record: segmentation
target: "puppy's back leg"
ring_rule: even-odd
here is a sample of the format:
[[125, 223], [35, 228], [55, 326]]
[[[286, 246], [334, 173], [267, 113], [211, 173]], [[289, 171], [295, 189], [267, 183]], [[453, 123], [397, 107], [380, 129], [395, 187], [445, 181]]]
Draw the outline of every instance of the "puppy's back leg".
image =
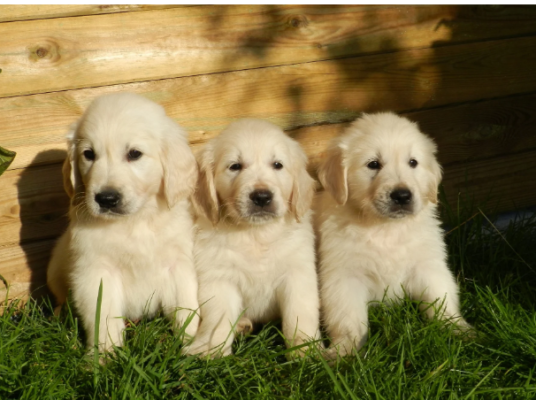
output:
[[47, 270], [47, 284], [55, 299], [54, 315], [58, 316], [64, 303], [65, 303], [68, 295], [69, 283], [71, 268], [71, 262], [69, 248], [69, 237], [67, 232], [60, 237], [53, 251]]

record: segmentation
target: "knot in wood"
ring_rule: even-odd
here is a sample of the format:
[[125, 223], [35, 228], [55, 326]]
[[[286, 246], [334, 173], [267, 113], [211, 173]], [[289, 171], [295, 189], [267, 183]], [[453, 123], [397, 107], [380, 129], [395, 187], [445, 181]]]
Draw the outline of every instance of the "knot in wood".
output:
[[54, 41], [50, 39], [46, 39], [42, 42], [29, 48], [29, 54], [30, 60], [35, 62], [39, 61], [58, 62], [60, 59], [60, 52], [59, 45]]
[[40, 47], [36, 50], [36, 55], [40, 58], [44, 58], [48, 54], [48, 50], [46, 48]]
[[290, 25], [295, 28], [299, 28], [306, 27], [309, 23], [309, 22], [306, 17], [307, 16], [301, 15], [296, 15], [292, 17], [291, 17], [289, 21]]

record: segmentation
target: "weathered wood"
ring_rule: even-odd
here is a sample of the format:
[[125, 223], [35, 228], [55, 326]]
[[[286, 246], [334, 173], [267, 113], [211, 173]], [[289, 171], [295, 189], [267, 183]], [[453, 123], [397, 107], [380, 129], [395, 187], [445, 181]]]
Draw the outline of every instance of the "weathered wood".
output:
[[[38, 295], [46, 292], [46, 269], [55, 240], [43, 240], [21, 246], [16, 244], [0, 246], [0, 273], [9, 285], [9, 290], [8, 299], [26, 297], [31, 293]], [[0, 281], [0, 303], [6, 299], [7, 289]]]
[[[531, 7], [446, 6], [258, 6], [204, 6], [44, 20], [11, 22], [0, 24], [0, 69], [0, 97], [124, 83], [305, 62], [466, 42], [532, 34], [536, 33], [536, 9]], [[80, 7], [87, 7], [87, 13], [98, 10], [100, 6], [68, 6], [80, 11]]]
[[251, 116], [268, 119], [283, 127], [302, 144], [310, 158], [310, 169], [313, 173], [330, 139], [362, 111], [394, 110], [408, 115], [438, 142], [440, 160], [445, 167], [444, 186], [449, 203], [455, 207], [459, 192], [479, 203], [488, 199], [487, 210], [505, 210], [534, 205], [536, 162], [536, 80], [536, 6], [228, 6], [146, 6], [50, 5], [14, 6], [0, 5], [0, 136], [0, 145], [19, 152], [9, 171], [0, 177], [0, 274], [12, 284], [9, 297], [22, 296], [43, 285], [53, 240], [66, 228], [68, 199], [62, 188], [61, 162], [65, 156], [64, 134], [96, 95], [125, 90], [140, 93], [164, 105], [169, 114], [188, 130], [194, 152], [236, 117]]
[[458, 193], [462, 194], [460, 200], [467, 205], [470, 198], [474, 204], [485, 204], [484, 210], [495, 212], [508, 211], [524, 208], [535, 205], [536, 181], [536, 150], [530, 150], [524, 152], [493, 157], [492, 159], [461, 163], [445, 168], [443, 185], [449, 202], [452, 206], [456, 206], [458, 199]]
[[[421, 130], [433, 138], [438, 146], [438, 157], [441, 164], [445, 167], [467, 161], [488, 160], [498, 156], [536, 149], [536, 94], [503, 98], [405, 113], [401, 114], [418, 123]], [[330, 140], [342, 132], [347, 124], [322, 125], [298, 129], [288, 133], [301, 143], [309, 157], [313, 170], [321, 159]]]
[[57, 236], [66, 226], [69, 200], [63, 188], [61, 169], [61, 163], [37, 168], [31, 168], [15, 171], [8, 171], [1, 176], [2, 189], [0, 193], [0, 245], [15, 242], [26, 242], [40, 238], [49, 238]]
[[129, 5], [125, 4], [115, 5], [101, 5], [103, 4], [84, 5], [66, 4], [62, 5], [58, 4], [54, 5], [38, 4], [34, 4], [30, 5], [26, 4], [18, 5], [10, 4], [12, 5], [0, 4], [0, 22], [5, 22], [42, 19], [57, 18], [114, 13], [138, 11], [144, 11], [156, 9], [162, 9], [176, 7], [182, 7], [175, 5]]
[[511, 154], [536, 148], [536, 93], [531, 95], [511, 97], [463, 104], [456, 106], [406, 113], [407, 117], [419, 123], [420, 128], [434, 138], [438, 146], [438, 159], [444, 167], [464, 161], [483, 160], [489, 160], [502, 155]]
[[[430, 49], [410, 50], [396, 53], [235, 72], [69, 91], [0, 99], [0, 141], [4, 146], [19, 153], [10, 169], [26, 168], [42, 149], [64, 149], [64, 136], [69, 124], [76, 120], [93, 98], [101, 94], [126, 90], [142, 94], [164, 105], [170, 115], [189, 131], [191, 143], [201, 143], [213, 136], [236, 118], [250, 116], [268, 119], [288, 130], [319, 123], [337, 123], [355, 118], [360, 111], [394, 110], [398, 112], [428, 108], [536, 91], [536, 82], [533, 78], [536, 67], [536, 38], [530, 37]], [[61, 161], [54, 157], [42, 162]]]

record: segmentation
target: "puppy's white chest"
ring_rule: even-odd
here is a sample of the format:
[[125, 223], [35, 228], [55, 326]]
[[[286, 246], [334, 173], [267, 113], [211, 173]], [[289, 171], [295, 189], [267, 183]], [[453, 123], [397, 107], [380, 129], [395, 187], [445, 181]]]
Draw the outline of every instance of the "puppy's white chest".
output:
[[187, 251], [187, 243], [177, 243], [177, 239], [161, 231], [156, 233], [148, 224], [142, 221], [138, 223], [95, 226], [89, 228], [75, 229], [73, 240], [73, 251], [76, 260], [74, 268], [75, 279], [81, 282], [93, 276], [112, 276], [120, 286], [113, 290], [122, 296], [127, 316], [140, 316], [145, 311], [149, 313], [155, 312], [160, 303], [160, 292], [169, 285], [171, 269], [177, 267], [178, 253]]
[[237, 289], [247, 316], [255, 320], [269, 320], [278, 315], [278, 308], [276, 298], [276, 290], [286, 278], [289, 268], [289, 253], [297, 253], [296, 246], [289, 245], [289, 241], [285, 235], [275, 233], [269, 234], [256, 235], [249, 232], [221, 232], [214, 230], [201, 231], [196, 244], [195, 258], [201, 287], [206, 282], [227, 282]]

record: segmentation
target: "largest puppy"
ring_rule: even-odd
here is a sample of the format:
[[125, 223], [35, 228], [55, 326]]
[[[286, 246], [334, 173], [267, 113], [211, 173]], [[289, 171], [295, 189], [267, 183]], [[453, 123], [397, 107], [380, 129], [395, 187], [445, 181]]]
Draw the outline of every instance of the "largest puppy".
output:
[[385, 297], [395, 300], [404, 296], [404, 291], [421, 303], [428, 316], [433, 316], [436, 310], [431, 304], [439, 300], [435, 307], [443, 306], [439, 316], [455, 321], [462, 326], [467, 325], [461, 317], [459, 309], [457, 285], [446, 263], [446, 253], [439, 221], [436, 216], [437, 188], [441, 178], [441, 169], [435, 158], [436, 147], [432, 140], [420, 132], [416, 124], [391, 112], [364, 116], [353, 123], [344, 134], [334, 140], [319, 171], [319, 178], [325, 189], [315, 206], [319, 245], [319, 274], [323, 317], [334, 347], [327, 353], [331, 356], [343, 355], [361, 347], [366, 340], [368, 328], [368, 302], [381, 300]]
[[[99, 350], [109, 350], [113, 344], [122, 345], [123, 317], [135, 319], [146, 313], [152, 314], [160, 308], [174, 318], [177, 307], [181, 307], [174, 319], [177, 326], [183, 324], [192, 310], [198, 309], [197, 294], [197, 282], [193, 261], [193, 223], [190, 214], [189, 196], [193, 193], [197, 179], [197, 166], [183, 130], [168, 117], [161, 106], [141, 96], [128, 93], [120, 93], [100, 97], [93, 102], [68, 136], [68, 157], [64, 164], [64, 186], [71, 198], [70, 223], [66, 232], [59, 240], [49, 265], [47, 281], [59, 304], [65, 301], [68, 289], [72, 288], [73, 298], [87, 335], [87, 345], [91, 348], [95, 342], [94, 334], [97, 299], [101, 280], [103, 287], [99, 339]], [[197, 330], [198, 318], [195, 314], [185, 332], [193, 336]]]
[[200, 172], [199, 190], [196, 197], [204, 216], [200, 217], [195, 247], [195, 258], [199, 279], [199, 296], [202, 319], [198, 333], [188, 352], [192, 354], [230, 355], [235, 325], [241, 315], [252, 321], [265, 322], [282, 317], [283, 332], [290, 347], [318, 337], [319, 323], [319, 304], [315, 266], [314, 243], [310, 208], [315, 184], [306, 171], [306, 157], [298, 143], [286, 136], [281, 129], [270, 123], [255, 119], [243, 119], [232, 124], [217, 137], [209, 142], [199, 156]]

